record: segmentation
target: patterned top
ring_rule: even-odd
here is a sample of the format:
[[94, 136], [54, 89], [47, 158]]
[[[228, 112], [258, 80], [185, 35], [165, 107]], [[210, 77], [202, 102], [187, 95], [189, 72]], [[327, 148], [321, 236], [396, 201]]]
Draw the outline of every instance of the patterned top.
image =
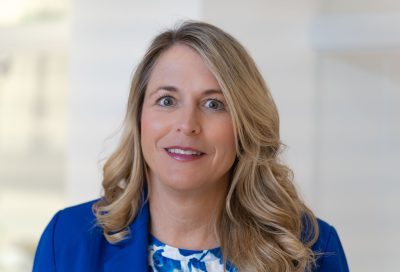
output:
[[[223, 272], [223, 259], [221, 253], [220, 247], [206, 250], [193, 250], [181, 249], [166, 245], [150, 234], [149, 247], [149, 271], [154, 272], [178, 272], [182, 271], [187, 272], [206, 272], [210, 271], [215, 272]], [[238, 272], [233, 266], [228, 263], [226, 272]]]

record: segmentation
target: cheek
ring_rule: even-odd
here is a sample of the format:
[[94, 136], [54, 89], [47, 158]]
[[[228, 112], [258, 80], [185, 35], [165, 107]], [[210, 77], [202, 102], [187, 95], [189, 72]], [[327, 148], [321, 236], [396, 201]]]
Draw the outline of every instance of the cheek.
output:
[[141, 117], [141, 137], [140, 137], [142, 153], [145, 161], [148, 166], [152, 169], [156, 169], [159, 167], [156, 165], [158, 154], [157, 150], [159, 147], [159, 139], [163, 136], [162, 130], [163, 132], [162, 120], [152, 111], [147, 109], [143, 109]]
[[233, 160], [236, 156], [236, 150], [235, 140], [232, 122], [230, 120], [228, 121], [222, 122], [218, 124], [217, 124], [212, 128], [210, 137], [213, 139], [214, 143], [217, 143], [218, 146], [216, 147], [220, 152], [228, 161]]
[[145, 158], [147, 162], [154, 160], [153, 156], [157, 156], [157, 151], [162, 148], [165, 143], [162, 138], [169, 133], [170, 127], [168, 121], [162, 113], [154, 111], [150, 109], [143, 109], [141, 117], [141, 141], [142, 151]]
[[144, 110], [143, 110], [141, 118], [141, 143], [142, 149], [144, 156], [148, 158], [148, 154], [151, 152], [153, 145], [155, 147], [158, 136], [160, 133], [160, 125], [158, 119], [153, 116], [151, 112]]
[[232, 127], [229, 127], [229, 133], [228, 131], [225, 137], [226, 145], [227, 150], [229, 150], [228, 152], [228, 156], [231, 161], [232, 159], [232, 164], [236, 156], [236, 148], [235, 139]]
[[162, 117], [159, 116], [150, 111], [144, 110], [143, 110], [141, 118], [141, 133], [142, 137], [141, 138], [142, 142], [146, 142], [148, 140], [156, 138], [165, 128], [165, 122], [163, 122]]

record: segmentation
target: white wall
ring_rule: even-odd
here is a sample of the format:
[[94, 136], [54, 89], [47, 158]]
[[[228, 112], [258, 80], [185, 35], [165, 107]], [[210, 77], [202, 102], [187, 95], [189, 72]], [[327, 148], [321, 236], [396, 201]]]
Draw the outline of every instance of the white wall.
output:
[[400, 176], [396, 166], [400, 160], [400, 127], [399, 123], [400, 111], [400, 4], [395, 1], [374, 2], [369, 0], [361, 5], [359, 0], [355, 0], [347, 6], [342, 0], [336, 6], [325, 2], [320, 15], [316, 17], [312, 29], [312, 38], [317, 57], [316, 136], [317, 142], [315, 176], [317, 181], [315, 190], [318, 196], [316, 210], [319, 215], [334, 223], [339, 230], [352, 268], [356, 271], [397, 271], [398, 245], [400, 241], [400, 202], [398, 198], [400, 191]]
[[317, 189], [319, 196], [316, 209], [321, 216], [335, 223], [340, 232], [349, 257], [357, 271], [392, 271], [396, 267], [400, 234], [400, 222], [398, 218], [400, 207], [398, 198], [400, 189], [400, 176], [396, 166], [400, 160], [400, 127], [398, 123], [400, 112], [400, 76], [393, 71], [400, 71], [400, 53], [346, 52], [323, 52], [319, 58], [320, 78], [318, 135], [319, 143], [317, 176], [319, 181]]

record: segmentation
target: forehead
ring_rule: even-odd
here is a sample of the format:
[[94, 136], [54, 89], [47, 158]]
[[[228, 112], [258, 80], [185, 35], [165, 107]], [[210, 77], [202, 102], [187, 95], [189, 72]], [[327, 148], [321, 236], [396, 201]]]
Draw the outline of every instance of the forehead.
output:
[[215, 77], [203, 59], [198, 52], [188, 46], [180, 44], [177, 44], [168, 49], [160, 55], [153, 67], [148, 84], [148, 89], [154, 89], [160, 87], [157, 85], [163, 85], [174, 86], [178, 89], [195, 89], [193, 90], [202, 89], [200, 90], [209, 89], [219, 89], [219, 85]]

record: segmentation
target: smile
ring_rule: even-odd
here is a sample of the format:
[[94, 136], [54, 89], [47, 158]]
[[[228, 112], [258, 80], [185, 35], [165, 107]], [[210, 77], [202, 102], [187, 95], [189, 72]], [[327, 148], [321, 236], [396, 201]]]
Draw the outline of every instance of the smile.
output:
[[174, 149], [167, 149], [168, 152], [177, 154], [194, 155], [200, 155], [203, 153], [199, 152], [198, 152], [190, 150]]
[[182, 149], [178, 148], [166, 148], [164, 149], [169, 156], [175, 160], [182, 161], [180, 162], [191, 161], [196, 160], [202, 158], [205, 154], [205, 153], [195, 150]]

